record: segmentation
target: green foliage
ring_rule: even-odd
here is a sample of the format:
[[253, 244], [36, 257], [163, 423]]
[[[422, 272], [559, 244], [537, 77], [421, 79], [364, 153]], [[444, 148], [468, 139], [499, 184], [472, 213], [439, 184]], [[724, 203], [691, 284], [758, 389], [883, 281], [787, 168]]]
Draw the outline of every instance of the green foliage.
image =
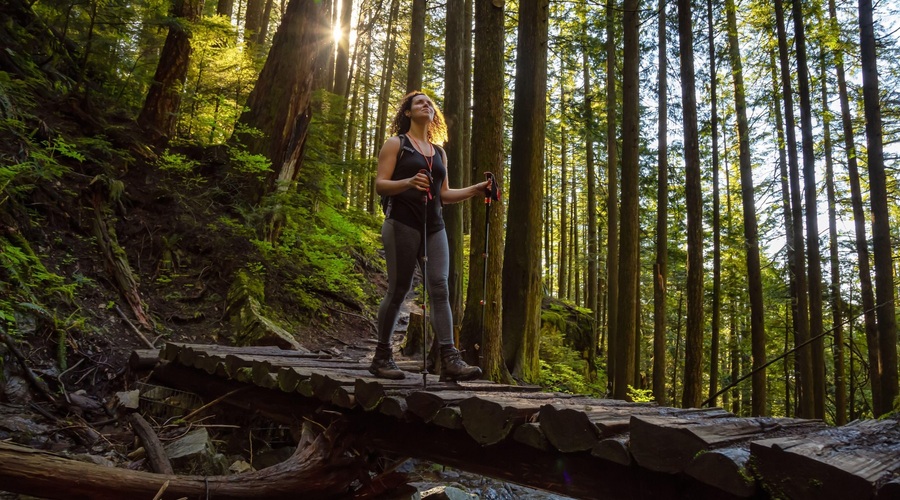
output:
[[630, 400], [637, 403], [647, 403], [655, 401], [652, 389], [646, 389], [636, 388], [630, 385], [628, 385], [627, 393]]
[[590, 380], [588, 374], [588, 364], [579, 352], [569, 347], [565, 343], [563, 333], [551, 323], [544, 322], [541, 331], [540, 358], [541, 370], [539, 384], [546, 390], [576, 394], [602, 396], [605, 392], [605, 377], [600, 377], [595, 381]]

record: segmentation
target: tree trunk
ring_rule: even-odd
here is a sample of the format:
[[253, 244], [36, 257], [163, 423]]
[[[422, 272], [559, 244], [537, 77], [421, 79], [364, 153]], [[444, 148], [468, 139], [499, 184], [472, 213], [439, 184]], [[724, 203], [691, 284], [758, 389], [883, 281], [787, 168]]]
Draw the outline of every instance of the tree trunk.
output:
[[271, 12], [273, 4], [273, 0], [266, 0], [264, 5], [259, 27], [258, 31], [253, 36], [253, 42], [256, 47], [264, 47], [267, 36], [270, 23]]
[[[770, 65], [772, 74], [773, 92], [773, 110], [779, 158], [779, 170], [786, 244], [786, 266], [788, 270], [788, 276], [790, 295], [790, 321], [785, 325], [796, 325], [798, 321], [799, 310], [797, 297], [800, 293], [794, 271], [796, 264], [794, 252], [794, 234], [789, 185], [788, 162], [785, 149], [785, 140], [784, 123], [780, 107], [781, 95], [778, 89], [778, 71], [774, 51], [770, 51]], [[784, 362], [785, 407], [787, 415], [791, 415], [790, 392], [790, 368], [789, 358], [785, 357]], [[785, 333], [785, 352], [789, 349], [787, 345], [789, 334], [792, 330], [790, 326], [786, 326]]]
[[410, 24], [410, 36], [407, 72], [406, 93], [417, 90], [421, 90], [423, 81], [424, 55], [425, 31], [426, 9], [426, 0], [412, 0], [412, 8]]
[[[875, 301], [870, 268], [870, 259], [866, 229], [866, 217], [862, 200], [857, 154], [854, 141], [854, 133], [850, 111], [849, 102], [842, 50], [836, 50], [834, 54], [842, 119], [842, 127], [847, 158], [848, 174], [851, 191], [851, 201], [854, 218], [855, 237], [863, 314], [868, 351], [869, 376], [874, 409], [878, 412], [883, 408], [881, 385], [881, 366], [878, 342], [878, 333], [875, 312]], [[831, 24], [837, 23], [835, 0], [829, 0], [829, 15]]]
[[[192, 50], [190, 42], [191, 36], [180, 21], [171, 24], [156, 70], [155, 74], [143, 107], [137, 121], [148, 134], [153, 141], [167, 141], [173, 137], [175, 133], [181, 97], [181, 87], [186, 80]], [[199, 18], [203, 7], [203, 0], [176, 0], [173, 7], [174, 17], [188, 23], [196, 22]]]
[[233, 14], [234, 0], [218, 0], [216, 10], [216, 14], [223, 16], [230, 20]]
[[[809, 338], [809, 309], [807, 292], [806, 261], [804, 246], [803, 225], [796, 137], [792, 86], [791, 81], [791, 65], [789, 61], [782, 0], [775, 0], [776, 24], [784, 102], [785, 122], [791, 194], [791, 216], [794, 233], [793, 237], [794, 261], [792, 272], [797, 285], [797, 311], [795, 327], [795, 345], [804, 344]], [[813, 399], [811, 351], [808, 345], [798, 350], [796, 356], [799, 381], [797, 388], [799, 395], [798, 417], [809, 418], [814, 414]]]
[[831, 123], [831, 115], [828, 105], [827, 69], [824, 49], [820, 54], [820, 74], [823, 111], [822, 109], [823, 146], [826, 170], [825, 177], [828, 208], [829, 232], [829, 254], [831, 279], [829, 292], [832, 317], [834, 378], [835, 425], [843, 425], [847, 423], [847, 399], [845, 377], [843, 326], [842, 321], [842, 304], [840, 292], [841, 285], [837, 227], [836, 198], [834, 182], [833, 149], [830, 129]]
[[[587, 249], [588, 253], [586, 306], [590, 309], [594, 323], [598, 318], [598, 256], [596, 182], [597, 184], [594, 160], [594, 122], [592, 104], [592, 92], [588, 54], [589, 49], [586, 23], [582, 25], [581, 41], [583, 72], [585, 136], [585, 162], [587, 186], [587, 204], [588, 216]], [[595, 359], [598, 340], [596, 327], [592, 331], [591, 344], [586, 354], [588, 365], [588, 374], [591, 379], [595, 379], [597, 374]], [[584, 3], [578, 5], [583, 9]]]
[[666, 372], [666, 309], [668, 250], [668, 204], [667, 117], [668, 113], [667, 100], [667, 77], [666, 4], [665, 0], [659, 0], [658, 27], [659, 60], [658, 77], [658, 121], [657, 202], [656, 239], [656, 258], [653, 277], [654, 300], [653, 389], [654, 398], [659, 405], [666, 406], [665, 376]]
[[[472, 229], [470, 243], [467, 300], [461, 335], [461, 346], [468, 361], [481, 365], [486, 379], [507, 383], [511, 380], [503, 358], [501, 290], [504, 247], [503, 233], [504, 205], [501, 201], [488, 204], [473, 202], [471, 206]], [[473, 164], [478, 167], [475, 177], [481, 179], [486, 171], [491, 171], [502, 188], [503, 184], [504, 150], [499, 146], [503, 143], [504, 53], [504, 9], [490, 2], [478, 1], [475, 6], [475, 42], [473, 101], [477, 104], [472, 122], [472, 146]]]
[[702, 377], [703, 325], [702, 201], [698, 136], [697, 113], [693, 51], [693, 31], [690, 0], [678, 0], [678, 9], [682, 96], [682, 104], [684, 121], [685, 169], [685, 184], [687, 215], [687, 314], [686, 321], [684, 390], [682, 398], [682, 407], [698, 407], [702, 401], [701, 386]]
[[752, 416], [763, 416], [766, 411], [766, 370], [760, 369], [765, 363], [766, 340], [765, 336], [762, 286], [756, 213], [752, 166], [750, 154], [749, 133], [741, 56], [737, 33], [737, 26], [734, 0], [726, 0], [729, 47], [735, 93], [735, 107], [738, 129], [740, 174], [743, 212], [744, 244], [746, 252], [747, 278], [751, 312], [751, 346], [754, 374], [752, 378]]
[[265, 9], [266, 0], [247, 0], [244, 22], [244, 38], [249, 49], [254, 50], [257, 48], [257, 34], [262, 30], [263, 17], [263, 13]]
[[335, 64], [333, 92], [337, 95], [346, 97], [349, 91], [350, 71], [350, 60], [349, 43], [350, 27], [352, 19], [352, 0], [343, 0], [340, 19], [341, 35], [337, 47], [337, 52], [335, 58]]
[[876, 314], [877, 318], [880, 364], [882, 369], [881, 386], [881, 407], [875, 410], [875, 417], [890, 411], [898, 392], [898, 383], [896, 313], [891, 237], [882, 135], [882, 125], [872, 0], [859, 0], [860, 46], [861, 53], [864, 109], [866, 124], [867, 154], [873, 222], [873, 245], [877, 306]]
[[296, 180], [302, 164], [303, 153], [312, 113], [310, 106], [315, 55], [323, 42], [322, 35], [316, 30], [320, 24], [318, 18], [322, 13], [320, 6], [311, 0], [291, 0], [275, 35], [269, 55], [246, 105], [247, 109], [240, 118], [240, 123], [263, 133], [257, 136], [244, 135], [238, 136], [251, 153], [263, 155], [271, 161], [274, 168], [267, 178], [261, 193], [256, 193], [257, 197], [273, 191], [278, 184], [285, 185]]
[[616, 66], [616, 47], [614, 26], [616, 9], [614, 0], [607, 0], [606, 7], [606, 83], [607, 155], [607, 201], [606, 205], [608, 229], [607, 236], [607, 322], [606, 329], [608, 338], [607, 365], [608, 384], [611, 388], [615, 386], [616, 360], [618, 349], [618, 291], [619, 257], [618, 172], [618, 155], [616, 129], [618, 103], [617, 99], [615, 74]]
[[515, 91], [509, 196], [509, 215], [503, 270], [503, 326], [504, 356], [514, 376], [529, 383], [536, 381], [539, 375], [539, 347], [540, 307], [542, 295], [541, 278], [541, 195], [543, 191], [543, 160], [546, 111], [548, 17], [548, 0], [537, 0], [520, 4], [519, 16]]
[[53, 454], [8, 443], [0, 443], [0, 474], [5, 490], [49, 498], [115, 500], [125, 497], [152, 498], [165, 486], [165, 498], [187, 498], [246, 499], [250, 498], [291, 499], [301, 497], [312, 499], [334, 498], [345, 493], [352, 481], [358, 477], [360, 464], [342, 457], [343, 450], [337, 448], [346, 444], [335, 445], [334, 437], [323, 433], [310, 445], [298, 449], [287, 461], [259, 471], [229, 476], [179, 476], [105, 467], [64, 458]]
[[[707, 0], [708, 42], [709, 46], [711, 117], [710, 122], [712, 143], [711, 150], [713, 191], [712, 195], [713, 211], [713, 285], [711, 311], [710, 377], [709, 395], [711, 399], [718, 391], [719, 355], [722, 293], [721, 288], [722, 261], [721, 256], [721, 225], [719, 175], [718, 132], [717, 56], [715, 44], [714, 16], [712, 0]], [[713, 406], [718, 403], [713, 400]]]
[[[391, 85], [394, 72], [385, 69], [381, 74], [374, 140], [371, 146], [372, 150], [371, 157], [377, 159], [379, 149], [384, 144]], [[385, 50], [383, 62], [383, 69], [393, 68], [396, 51], [397, 37], [395, 31], [399, 8], [399, 0], [392, 0], [390, 10], [385, 43]], [[369, 176], [369, 195], [374, 202], [375, 196], [375, 184], [374, 171]], [[370, 206], [370, 213], [374, 213], [374, 206]]]
[[815, 177], [815, 157], [812, 124], [812, 108], [809, 84], [805, 30], [801, 2], [793, 1], [792, 6], [797, 63], [797, 76], [800, 99], [801, 129], [803, 160], [803, 174], [805, 187], [806, 221], [808, 264], [809, 317], [810, 321], [809, 338], [816, 338], [810, 346], [812, 370], [813, 408], [813, 417], [823, 419], [825, 414], [825, 371], [823, 327], [823, 313], [821, 255], [819, 244], [817, 198], [818, 194]]
[[[464, 78], [465, 72], [464, 65], [465, 17], [464, 4], [460, 2], [447, 2], [446, 7], [445, 89], [443, 113], [448, 127], [448, 141], [445, 147], [448, 159], [447, 174], [449, 185], [455, 188], [462, 187], [463, 177], [463, 142], [465, 135], [463, 128], [463, 115], [466, 111], [464, 100], [465, 85]], [[463, 307], [463, 204], [453, 204], [444, 206], [443, 213], [448, 240], [450, 261], [448, 282], [450, 305], [455, 326], [461, 322]]]
[[[568, 286], [569, 276], [568, 227], [568, 189], [567, 154], [568, 144], [567, 139], [566, 120], [562, 120], [560, 124], [560, 166], [561, 170], [560, 181], [560, 227], [559, 231], [560, 237], [558, 259], [558, 299], [569, 299]], [[565, 85], [560, 85], [560, 102], [561, 109], [566, 109], [566, 102]]]

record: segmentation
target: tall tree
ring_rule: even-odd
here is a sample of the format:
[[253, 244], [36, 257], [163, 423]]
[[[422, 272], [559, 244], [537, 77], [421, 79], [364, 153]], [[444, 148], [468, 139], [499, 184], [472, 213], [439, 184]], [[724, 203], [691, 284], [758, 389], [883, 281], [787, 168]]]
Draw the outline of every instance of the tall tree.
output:
[[[582, 71], [584, 91], [585, 149], [585, 161], [587, 192], [587, 217], [588, 221], [587, 242], [587, 280], [586, 307], [591, 309], [594, 321], [599, 317], [598, 304], [598, 261], [596, 173], [594, 163], [594, 148], [595, 132], [593, 112], [593, 89], [591, 85], [591, 65], [588, 52], [590, 49], [585, 8], [583, 1], [579, 6], [583, 20], [581, 27], [581, 39]], [[589, 365], [594, 374], [594, 359], [596, 352], [597, 338], [593, 337], [588, 355]]]
[[776, 26], [785, 120], [785, 129], [788, 157], [791, 204], [791, 214], [793, 234], [792, 238], [794, 259], [791, 268], [791, 272], [796, 284], [794, 299], [797, 305], [797, 313], [794, 318], [795, 344], [801, 347], [797, 350], [796, 359], [799, 382], [797, 386], [799, 404], [797, 417], [811, 418], [814, 412], [812, 379], [813, 373], [810, 347], [806, 344], [810, 337], [809, 330], [809, 310], [807, 290], [806, 259], [804, 245], [801, 195], [795, 126], [796, 122], [794, 112], [793, 89], [791, 78], [791, 65], [789, 59], [784, 17], [783, 0], [775, 0]]
[[503, 269], [503, 338], [505, 359], [514, 376], [528, 382], [535, 382], [539, 374], [539, 342], [541, 291], [541, 197], [543, 190], [543, 169], [544, 135], [546, 116], [548, 14], [548, 0], [536, 0], [522, 3], [519, 10], [515, 92], [509, 192], [509, 213]]
[[[471, 203], [472, 226], [469, 259], [469, 272], [471, 277], [483, 277], [468, 280], [467, 299], [460, 341], [468, 362], [479, 362], [487, 379], [502, 382], [509, 382], [511, 378], [503, 360], [501, 286], [502, 259], [504, 254], [504, 242], [502, 230], [504, 217], [504, 206], [502, 202], [493, 202], [488, 210], [488, 204]], [[483, 178], [485, 172], [492, 171], [499, 184], [503, 185], [504, 63], [504, 4], [480, 0], [475, 3], [475, 39], [473, 99], [476, 106], [472, 122], [472, 145], [473, 165], [478, 167], [477, 178]]]
[[842, 302], [840, 292], [841, 280], [838, 253], [837, 214], [837, 205], [834, 180], [833, 149], [831, 134], [831, 113], [828, 108], [829, 96], [827, 84], [827, 71], [825, 53], [824, 49], [820, 54], [820, 83], [822, 96], [821, 101], [822, 107], [823, 149], [825, 156], [825, 176], [829, 226], [829, 242], [830, 284], [829, 294], [832, 317], [835, 411], [835, 425], [846, 425], [847, 401], [845, 377], [844, 346], [842, 316]]
[[873, 223], [873, 245], [877, 306], [876, 313], [879, 338], [879, 352], [882, 371], [881, 382], [881, 407], [875, 411], [877, 416], [890, 411], [894, 400], [898, 394], [898, 382], [896, 313], [891, 238], [886, 177], [883, 151], [882, 124], [872, 0], [859, 0], [860, 46], [861, 56], [867, 155]]
[[616, 96], [616, 71], [615, 13], [616, 9], [614, 0], [607, 0], [606, 5], [606, 102], [606, 119], [607, 131], [606, 135], [607, 157], [607, 198], [606, 202], [607, 222], [607, 267], [606, 271], [607, 293], [607, 322], [606, 329], [608, 341], [607, 354], [607, 371], [610, 388], [615, 386], [618, 327], [618, 295], [619, 254], [618, 177], [618, 156], [616, 127], [618, 102]]
[[185, 81], [190, 63], [191, 47], [191, 36], [184, 24], [198, 21], [203, 7], [203, 0], [174, 0], [172, 14], [181, 21], [171, 23], [160, 57], [154, 77], [137, 122], [148, 132], [153, 140], [167, 140], [173, 137], [175, 133], [178, 113], [182, 95], [181, 88]]
[[[865, 333], [868, 347], [869, 375], [872, 397], [873, 409], [877, 415], [883, 413], [881, 382], [881, 357], [879, 353], [878, 333], [875, 312], [875, 301], [870, 268], [870, 258], [866, 226], [866, 217], [863, 205], [858, 164], [858, 157], [854, 140], [853, 118], [850, 112], [849, 101], [844, 63], [844, 51], [839, 47], [834, 53], [841, 113], [841, 118], [851, 195], [851, 202], [854, 220], [855, 238], [860, 286], [860, 299], [862, 304]], [[829, 0], [829, 20], [834, 30], [838, 27], [835, 0]]]
[[[410, 25], [410, 37], [407, 70], [406, 92], [422, 89], [423, 78], [424, 58], [425, 29], [426, 11], [426, 0], [412, 0], [412, 7]], [[448, 2], [448, 5], [455, 2]]]
[[719, 356], [722, 293], [721, 289], [722, 275], [720, 193], [719, 181], [718, 112], [718, 92], [717, 55], [715, 41], [714, 16], [712, 0], [707, 0], [707, 25], [710, 74], [710, 114], [712, 175], [713, 187], [712, 199], [713, 207], [713, 283], [711, 313], [710, 370], [709, 396], [713, 401], [713, 405], [717, 404], [714, 396], [718, 391]]
[[667, 81], [666, 4], [665, 0], [659, 0], [658, 7], [658, 120], [657, 199], [656, 243], [656, 258], [653, 277], [654, 300], [653, 393], [657, 403], [664, 406], [666, 402], [665, 380], [666, 368], [666, 310], [668, 251], [668, 149], [667, 136], [668, 130]]
[[803, 156], [803, 172], [805, 191], [808, 270], [809, 314], [810, 322], [811, 352], [813, 400], [813, 417], [823, 420], [825, 412], [825, 376], [823, 311], [821, 257], [819, 242], [817, 199], [818, 193], [815, 174], [815, 157], [812, 124], [812, 110], [804, 19], [800, 1], [792, 1], [792, 7], [798, 88], [800, 99], [801, 131], [801, 141]]
[[[566, 88], [564, 84], [560, 86], [560, 107], [564, 118], [560, 120], [560, 166], [561, 170], [559, 195], [560, 201], [560, 238], [558, 259], [559, 265], [558, 276], [558, 297], [562, 299], [568, 299], [569, 262], [568, 243], [568, 193], [567, 185], [568, 179], [567, 164], [568, 160], [567, 155], [568, 146], [565, 114], [566, 106]], [[564, 67], [562, 73], [567, 74]]]
[[[378, 152], [385, 140], [388, 110], [393, 73], [390, 69], [394, 67], [394, 62], [396, 55], [397, 37], [395, 32], [399, 11], [399, 0], [391, 0], [388, 23], [386, 31], [385, 49], [380, 81], [374, 141], [373, 140], [371, 157], [377, 158]], [[374, 201], [374, 174], [370, 179], [370, 196]], [[374, 205], [370, 205], [369, 210], [374, 214]]]
[[278, 182], [288, 183], [296, 180], [302, 163], [303, 153], [311, 118], [311, 99], [315, 57], [321, 44], [327, 43], [318, 29], [323, 12], [320, 5], [311, 0], [291, 0], [274, 38], [269, 55], [246, 105], [247, 109], [241, 116], [240, 123], [263, 133], [258, 135], [241, 135], [237, 138], [245, 144], [250, 152], [263, 155], [271, 161], [274, 168], [267, 178], [262, 194], [273, 191]]
[[703, 311], [703, 265], [702, 242], [702, 200], [694, 64], [693, 53], [693, 31], [690, 0], [678, 0], [678, 26], [680, 50], [682, 101], [684, 124], [685, 170], [685, 186], [687, 213], [687, 241], [688, 245], [687, 280], [687, 303], [684, 388], [682, 399], [682, 407], [697, 407], [701, 403]]
[[735, 112], [738, 126], [739, 160], [743, 213], [744, 237], [751, 318], [751, 344], [753, 369], [752, 384], [752, 416], [763, 416], [766, 411], [766, 374], [764, 369], [766, 344], [764, 320], [762, 284], [758, 237], [758, 229], [750, 148], [749, 126], [747, 118], [747, 109], [743, 76], [743, 67], [737, 33], [737, 26], [734, 0], [726, 0], [729, 48], [735, 94]]
[[637, 277], [639, 272], [639, 238], [638, 187], [640, 130], [639, 125], [639, 23], [638, 0], [625, 0], [623, 6], [623, 43], [622, 158], [621, 228], [619, 253], [622, 257], [618, 275], [618, 308], [617, 328], [612, 334], [616, 335], [616, 369], [613, 395], [617, 399], [627, 399], [628, 387], [633, 385], [636, 320]]
[[335, 65], [333, 90], [336, 95], [347, 97], [349, 91], [350, 69], [350, 51], [349, 43], [353, 1], [351, 0], [342, 0], [341, 6], [340, 25], [341, 35], [337, 45], [337, 50], [335, 58]]
[[[449, 163], [448, 180], [451, 186], [462, 186], [464, 174], [463, 163], [463, 141], [465, 136], [463, 116], [465, 112], [464, 94], [465, 90], [464, 78], [467, 73], [464, 67], [465, 17], [464, 2], [447, 2], [446, 7], [445, 82], [444, 116], [448, 127], [448, 142], [445, 146]], [[462, 318], [463, 298], [463, 204], [453, 204], [444, 207], [443, 211], [450, 253], [450, 273], [448, 279], [451, 311], [456, 326]]]

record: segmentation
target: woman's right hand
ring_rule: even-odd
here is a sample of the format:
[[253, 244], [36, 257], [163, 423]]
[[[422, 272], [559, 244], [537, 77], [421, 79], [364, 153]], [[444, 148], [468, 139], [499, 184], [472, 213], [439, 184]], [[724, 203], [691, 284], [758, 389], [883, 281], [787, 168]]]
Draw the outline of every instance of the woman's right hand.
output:
[[428, 191], [431, 184], [429, 176], [423, 170], [418, 172], [415, 176], [408, 178], [407, 181], [408, 186], [412, 189], [416, 189], [420, 191]]

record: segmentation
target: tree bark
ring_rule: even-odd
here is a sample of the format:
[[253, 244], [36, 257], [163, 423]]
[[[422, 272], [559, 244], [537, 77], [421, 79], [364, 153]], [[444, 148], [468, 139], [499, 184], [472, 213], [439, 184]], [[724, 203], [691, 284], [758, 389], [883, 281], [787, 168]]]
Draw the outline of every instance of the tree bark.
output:
[[737, 33], [737, 26], [734, 0], [726, 0], [729, 46], [735, 95], [735, 107], [739, 138], [739, 158], [743, 214], [744, 237], [751, 316], [751, 346], [754, 375], [752, 381], [752, 416], [763, 416], [766, 412], [766, 370], [755, 370], [765, 364], [766, 345], [760, 261], [752, 166], [750, 154], [750, 142], [741, 56]]
[[[153, 141], [167, 141], [175, 135], [179, 108], [181, 101], [181, 87], [186, 80], [191, 54], [190, 34], [179, 21], [171, 24], [158, 64], [156, 71], [142, 110], [137, 121], [150, 135]], [[173, 7], [173, 17], [188, 23], [196, 22], [199, 18], [203, 5], [203, 0], [176, 0]]]
[[535, 382], [539, 375], [539, 347], [540, 307], [542, 295], [541, 278], [541, 197], [543, 190], [543, 165], [547, 78], [548, 0], [537, 0], [520, 4], [519, 16], [510, 179], [509, 214], [503, 270], [503, 327], [504, 357], [514, 376], [527, 382]]
[[[775, 0], [776, 26], [778, 41], [782, 86], [782, 97], [784, 101], [785, 124], [789, 169], [793, 234], [794, 265], [791, 271], [797, 285], [797, 312], [795, 326], [795, 345], [803, 344], [810, 338], [809, 323], [809, 308], [807, 291], [806, 260], [804, 244], [799, 174], [795, 125], [793, 93], [791, 81], [791, 65], [789, 60], [782, 0]], [[806, 346], [798, 351], [796, 357], [799, 382], [797, 386], [799, 397], [798, 417], [810, 417], [814, 414], [812, 378], [813, 373], [810, 348]]]
[[410, 36], [407, 72], [406, 93], [417, 90], [421, 90], [423, 81], [424, 55], [425, 31], [426, 9], [426, 0], [412, 0], [412, 8], [410, 26]]
[[[719, 356], [722, 295], [721, 286], [722, 278], [720, 194], [718, 136], [718, 94], [717, 55], [715, 43], [714, 16], [712, 0], [707, 0], [707, 13], [710, 74], [710, 110], [712, 178], [713, 188], [712, 198], [713, 208], [713, 283], [711, 313], [710, 373], [709, 393], [711, 397], [718, 392]], [[718, 404], [714, 400], [713, 405]]]
[[[464, 4], [458, 1], [446, 3], [445, 87], [444, 104], [443, 110], [448, 129], [448, 141], [445, 147], [448, 159], [447, 174], [449, 185], [458, 189], [463, 186], [463, 143], [465, 135], [463, 115], [466, 111], [464, 100], [465, 85], [464, 78], [465, 73], [464, 62], [465, 21]], [[463, 317], [463, 204], [453, 204], [444, 206], [443, 213], [448, 240], [450, 260], [448, 281], [450, 306], [454, 325], [458, 325]]]
[[[503, 358], [501, 289], [504, 248], [503, 225], [505, 207], [502, 200], [488, 204], [473, 201], [470, 207], [473, 222], [470, 241], [469, 266], [470, 278], [468, 282], [467, 299], [460, 340], [467, 361], [480, 364], [486, 379], [507, 383], [511, 379]], [[473, 164], [478, 168], [473, 177], [481, 179], [486, 171], [492, 172], [500, 186], [504, 186], [503, 166], [504, 162], [503, 142], [504, 50], [504, 9], [489, 2], [478, 0], [475, 5], [475, 43], [473, 99], [476, 106], [472, 122], [472, 148]]]
[[[595, 323], [599, 317], [598, 304], [598, 256], [596, 183], [597, 183], [594, 158], [594, 122], [592, 104], [592, 90], [590, 77], [588, 36], [586, 24], [582, 24], [581, 42], [584, 94], [585, 146], [585, 163], [587, 186], [587, 204], [588, 216], [587, 249], [588, 253], [586, 307], [592, 311], [592, 317]], [[588, 364], [588, 374], [591, 379], [596, 378], [597, 369], [595, 360], [598, 340], [597, 335], [597, 329], [593, 329], [591, 343], [586, 356]], [[583, 2], [580, 6], [583, 10], [585, 6]]]
[[309, 446], [298, 449], [288, 461], [260, 471], [231, 476], [178, 476], [99, 466], [63, 458], [53, 454], [8, 443], [0, 443], [0, 473], [4, 490], [49, 498], [68, 499], [115, 500], [128, 496], [151, 499], [167, 483], [166, 498], [199, 498], [209, 494], [218, 499], [276, 498], [293, 499], [302, 493], [304, 498], [330, 498], [346, 492], [350, 483], [359, 475], [359, 464], [340, 458], [329, 438], [323, 433]]
[[666, 6], [665, 0], [659, 0], [658, 27], [659, 60], [658, 77], [658, 131], [657, 190], [656, 251], [653, 279], [654, 301], [653, 382], [653, 390], [654, 398], [659, 405], [665, 406], [667, 401], [665, 388], [666, 362], [666, 311], [668, 252], [668, 169], [667, 118], [668, 114], [667, 99], [667, 71]]
[[343, 0], [340, 19], [341, 35], [337, 47], [337, 52], [335, 58], [335, 64], [333, 92], [337, 95], [346, 97], [349, 91], [350, 73], [350, 51], [349, 43], [350, 27], [352, 19], [352, 8], [353, 4], [352, 0]]
[[867, 154], [873, 222], [873, 249], [876, 286], [878, 339], [881, 370], [881, 407], [875, 411], [876, 417], [890, 411], [898, 392], [896, 312], [890, 223], [882, 135], [882, 125], [872, 0], [859, 0], [860, 45], [862, 66], [864, 109], [866, 124]]
[[828, 107], [827, 69], [825, 59], [825, 50], [820, 52], [820, 79], [822, 98], [822, 111], [823, 147], [826, 171], [825, 176], [827, 200], [828, 205], [830, 280], [829, 296], [832, 316], [834, 379], [835, 425], [843, 425], [847, 423], [847, 399], [845, 378], [844, 334], [843, 336], [840, 264], [838, 253], [838, 242], [835, 186], [834, 181], [833, 148], [830, 129], [831, 125], [831, 113]]
[[687, 215], [687, 311], [686, 322], [684, 388], [682, 399], [682, 407], [698, 407], [702, 399], [701, 388], [702, 374], [703, 294], [702, 207], [696, 97], [693, 52], [693, 31], [690, 0], [678, 0], [679, 35], [681, 67], [682, 103], [684, 120], [685, 170], [685, 184]]
[[[616, 129], [618, 103], [616, 99], [616, 47], [614, 26], [615, 22], [615, 1], [606, 0], [606, 72], [607, 166], [607, 200], [606, 204], [608, 229], [607, 234], [607, 323], [606, 328], [608, 340], [607, 355], [607, 365], [608, 385], [611, 389], [615, 386], [616, 360], [618, 349], [618, 317], [619, 231], [618, 164], [618, 155]], [[573, 223], [573, 230], [577, 226]], [[577, 201], [573, 198], [573, 204]]]
[[638, 222], [639, 128], [639, 32], [638, 0], [625, 0], [623, 18], [624, 57], [623, 62], [622, 149], [621, 228], [619, 253], [622, 257], [618, 273], [617, 336], [615, 378], [613, 394], [616, 399], [628, 399], [628, 385], [633, 386], [634, 359], [636, 323], [636, 278], [638, 274], [639, 234]]
[[[876, 412], [882, 408], [881, 375], [881, 364], [878, 343], [878, 333], [875, 312], [875, 299], [872, 284], [865, 213], [862, 200], [858, 162], [858, 156], [854, 141], [854, 132], [850, 110], [842, 50], [836, 50], [834, 55], [837, 77], [843, 135], [847, 159], [848, 175], [851, 191], [851, 203], [853, 212], [857, 257], [865, 332], [868, 347], [869, 375], [873, 405]], [[829, 21], [833, 24], [837, 23], [835, 0], [829, 0]]]
[[310, 0], [291, 0], [275, 36], [269, 55], [246, 105], [247, 109], [240, 118], [240, 123], [263, 133], [257, 136], [239, 135], [238, 139], [254, 154], [262, 154], [272, 162], [273, 168], [257, 197], [273, 191], [279, 183], [285, 185], [296, 180], [300, 172], [312, 111], [310, 106], [315, 57], [319, 47], [324, 41], [317, 29], [320, 24], [318, 20], [322, 13], [320, 5]]

